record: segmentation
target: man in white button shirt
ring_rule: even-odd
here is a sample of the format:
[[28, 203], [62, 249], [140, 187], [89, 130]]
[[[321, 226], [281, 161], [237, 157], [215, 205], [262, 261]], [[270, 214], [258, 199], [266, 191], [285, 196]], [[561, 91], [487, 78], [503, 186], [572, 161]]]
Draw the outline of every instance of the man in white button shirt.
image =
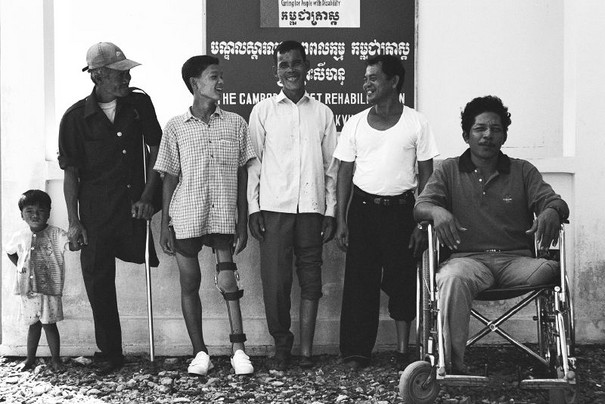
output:
[[[380, 292], [381, 288], [389, 297], [389, 316], [395, 320], [397, 335], [397, 361], [401, 367], [407, 362], [410, 324], [415, 317], [415, 256], [420, 255], [423, 245], [423, 234], [416, 226], [412, 215], [415, 190], [421, 191], [432, 173], [433, 159], [438, 154], [431, 130], [425, 117], [402, 103], [400, 97], [405, 71], [401, 61], [394, 56], [380, 55], [367, 61], [363, 88], [372, 107], [352, 117], [344, 126], [334, 157], [340, 161], [337, 188], [338, 211], [336, 238], [340, 248], [347, 252], [341, 319], [340, 348], [345, 364], [355, 369], [365, 366], [369, 363], [377, 335], [379, 320]], [[351, 190], [353, 196], [347, 213]], [[415, 169], [417, 162], [418, 174]]]
[[286, 370], [289, 365], [294, 336], [290, 330], [290, 319], [293, 253], [296, 258], [297, 275], [301, 289], [300, 316], [300, 366], [312, 367], [312, 347], [319, 299], [322, 295], [321, 288], [322, 245], [333, 237], [335, 226], [335, 185], [336, 169], [331, 164], [337, 137], [332, 111], [325, 105], [310, 97], [305, 88], [305, 80], [309, 65], [304, 47], [296, 41], [283, 41], [274, 51], [274, 72], [283, 90], [279, 94], [258, 103], [250, 114], [249, 133], [258, 158], [249, 167], [248, 200], [250, 217], [249, 224], [251, 234], [260, 241], [261, 259], [261, 274], [266, 315], [269, 331], [275, 342], [275, 369]]

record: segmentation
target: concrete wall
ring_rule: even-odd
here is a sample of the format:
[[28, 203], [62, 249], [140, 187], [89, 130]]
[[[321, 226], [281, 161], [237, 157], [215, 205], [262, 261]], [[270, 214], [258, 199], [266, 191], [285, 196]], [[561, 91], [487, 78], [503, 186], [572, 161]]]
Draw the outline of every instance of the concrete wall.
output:
[[566, 6], [566, 13], [573, 22], [567, 26], [566, 37], [574, 51], [570, 56], [567, 78], [571, 89], [566, 95], [569, 106], [569, 131], [573, 132], [575, 139], [575, 163], [576, 173], [574, 177], [576, 216], [576, 235], [575, 239], [576, 263], [575, 284], [579, 317], [578, 332], [582, 339], [605, 341], [605, 238], [602, 234], [605, 224], [605, 214], [600, 202], [604, 199], [605, 162], [602, 156], [605, 129], [601, 122], [605, 108], [605, 49], [600, 42], [605, 36], [605, 25], [601, 23], [605, 14], [605, 3], [598, 1], [569, 2]]
[[[570, 271], [576, 306], [577, 337], [580, 342], [605, 342], [605, 323], [604, 240], [601, 236], [605, 217], [597, 202], [604, 197], [602, 145], [604, 132], [598, 118], [605, 109], [605, 78], [605, 50], [600, 43], [605, 34], [605, 26], [600, 23], [605, 15], [605, 3], [598, 1], [566, 1], [562, 0], [514, 1], [442, 1], [419, 2], [418, 91], [418, 108], [427, 114], [435, 130], [442, 157], [457, 155], [465, 148], [460, 136], [459, 115], [466, 102], [478, 95], [498, 94], [510, 108], [512, 123], [504, 151], [510, 155], [529, 159], [544, 173], [546, 178], [572, 207], [571, 222], [567, 229]], [[530, 330], [531, 312], [526, 310], [511, 327], [517, 331]], [[500, 310], [499, 303], [483, 304], [488, 313]]]
[[[599, 39], [605, 37], [605, 5], [599, 1], [525, 0], [435, 0], [418, 4], [418, 108], [427, 115], [436, 134], [442, 158], [463, 152], [458, 113], [472, 97], [488, 94], [498, 94], [510, 108], [513, 122], [504, 151], [510, 155], [531, 159], [572, 206], [572, 222], [567, 231], [577, 313], [579, 342], [604, 341], [604, 239], [600, 237], [605, 215], [594, 203], [602, 196], [605, 162], [601, 157], [602, 131], [599, 119], [605, 109], [604, 92], [605, 55]], [[188, 106], [191, 98], [179, 78], [180, 65], [189, 56], [203, 52], [204, 32], [203, 0], [182, 0], [176, 8], [169, 2], [124, 1], [110, 0], [100, 5], [84, 0], [22, 0], [0, 2], [1, 76], [2, 240], [23, 224], [15, 205], [19, 194], [30, 187], [45, 188], [53, 198], [52, 224], [68, 227], [62, 193], [62, 173], [56, 163], [56, 141], [58, 121], [67, 107], [90, 92], [92, 85], [87, 74], [81, 72], [87, 47], [97, 41], [113, 41], [123, 48], [128, 57], [144, 64], [133, 70], [132, 84], [146, 90], [154, 100], [161, 125]], [[173, 258], [161, 256], [161, 266], [152, 274], [157, 354], [189, 354], [190, 345], [181, 315], [177, 268]], [[88, 354], [95, 350], [91, 314], [80, 274], [78, 253], [70, 255], [64, 299], [66, 320], [59, 324], [64, 354]], [[145, 278], [143, 265], [119, 263], [117, 285], [126, 352], [146, 351], [147, 345]], [[266, 331], [258, 265], [258, 244], [253, 240], [237, 259], [242, 279], [244, 325], [250, 347], [257, 353], [266, 353], [272, 342]], [[324, 297], [321, 301], [316, 338], [316, 352], [336, 352], [344, 257], [332, 243], [324, 253]], [[228, 323], [223, 299], [213, 285], [214, 258], [207, 250], [200, 255], [204, 273], [201, 291], [205, 320], [205, 337], [213, 352], [228, 352]], [[9, 294], [13, 279], [12, 264], [2, 257], [0, 354], [24, 354], [26, 329], [18, 323], [18, 298]], [[378, 348], [391, 348], [395, 337], [383, 302]], [[297, 330], [298, 292], [295, 284], [293, 295], [293, 330]], [[513, 328], [527, 330], [532, 315], [526, 312]], [[158, 234], [159, 217], [153, 219], [153, 233]], [[47, 353], [42, 340], [40, 353]], [[492, 312], [497, 304], [485, 307]]]

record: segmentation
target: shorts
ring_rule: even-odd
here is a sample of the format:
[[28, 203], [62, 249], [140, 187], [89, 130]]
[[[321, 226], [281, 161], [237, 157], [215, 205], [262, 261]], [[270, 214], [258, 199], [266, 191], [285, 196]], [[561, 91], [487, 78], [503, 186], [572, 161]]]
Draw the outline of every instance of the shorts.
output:
[[31, 293], [26, 295], [21, 295], [21, 310], [20, 314], [21, 320], [25, 325], [33, 325], [39, 321], [43, 324], [54, 324], [64, 319], [63, 315], [62, 300], [61, 296], [49, 295], [45, 295], [37, 293]]
[[228, 250], [233, 249], [234, 235], [230, 234], [218, 234], [215, 233], [211, 234], [207, 234], [200, 237], [181, 239], [174, 239], [174, 247], [177, 252], [185, 257], [192, 258], [196, 257], [204, 245], [211, 247], [213, 251], [217, 249], [222, 250]]

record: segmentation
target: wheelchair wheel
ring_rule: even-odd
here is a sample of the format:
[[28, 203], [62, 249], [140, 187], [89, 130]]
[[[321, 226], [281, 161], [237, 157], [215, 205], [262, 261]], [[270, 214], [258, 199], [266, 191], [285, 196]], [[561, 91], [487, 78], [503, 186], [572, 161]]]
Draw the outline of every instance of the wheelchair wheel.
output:
[[[575, 336], [573, 311], [573, 307], [568, 291], [566, 296], [567, 306], [562, 308], [562, 313], [559, 314], [555, 313], [554, 302], [555, 297], [553, 292], [549, 292], [541, 297], [542, 313], [541, 319], [542, 321], [541, 336], [543, 343], [543, 357], [549, 361], [549, 372], [552, 378], [565, 379], [565, 375], [563, 369], [563, 357], [559, 350], [566, 349], [568, 356], [573, 356], [575, 345]], [[549, 390], [549, 404], [571, 404], [576, 403], [577, 391], [577, 380], [575, 384], [570, 384], [566, 389], [553, 389]], [[558, 320], [557, 316], [562, 316], [562, 321], [564, 329], [559, 337], [556, 325]], [[575, 369], [570, 369], [570, 371], [575, 371]]]
[[399, 386], [399, 391], [404, 403], [417, 404], [429, 404], [434, 402], [438, 395], [439, 391], [439, 384], [432, 374], [431, 376], [432, 368], [429, 362], [423, 361], [418, 361], [412, 363], [406, 367], [400, 379]]
[[416, 320], [420, 322], [419, 330], [420, 334], [417, 339], [419, 347], [420, 360], [425, 360], [428, 353], [428, 343], [430, 335], [432, 320], [430, 306], [430, 292], [428, 287], [429, 277], [429, 268], [428, 251], [423, 254], [422, 267], [422, 275], [420, 291], [421, 306], [420, 308], [422, 317]]
[[540, 344], [541, 350], [540, 355], [549, 363], [548, 370], [552, 377], [556, 377], [557, 357], [557, 350], [556, 329], [555, 325], [556, 317], [553, 300], [554, 298], [552, 291], [548, 291], [539, 297], [540, 301], [540, 331], [541, 333], [540, 338], [541, 342]]
[[[563, 348], [567, 350], [568, 357], [575, 357], [575, 335], [574, 320], [575, 322], [573, 303], [571, 299], [568, 279], [566, 279], [566, 305], [562, 309], [561, 315], [564, 328], [563, 333], [565, 334], [561, 336], [561, 343]], [[549, 402], [552, 404], [571, 404], [577, 402], [577, 394], [578, 382], [576, 377], [575, 384], [570, 384], [567, 389], [549, 390]], [[556, 361], [555, 376], [559, 379], [564, 379], [566, 376], [563, 369], [563, 357], [559, 356]], [[575, 373], [575, 369], [570, 362], [570, 372]]]
[[565, 280], [566, 284], [566, 306], [564, 309], [564, 322], [566, 334], [566, 339], [568, 350], [568, 354], [571, 356], [575, 356], [575, 318], [574, 307], [570, 292], [569, 281], [567, 276]]

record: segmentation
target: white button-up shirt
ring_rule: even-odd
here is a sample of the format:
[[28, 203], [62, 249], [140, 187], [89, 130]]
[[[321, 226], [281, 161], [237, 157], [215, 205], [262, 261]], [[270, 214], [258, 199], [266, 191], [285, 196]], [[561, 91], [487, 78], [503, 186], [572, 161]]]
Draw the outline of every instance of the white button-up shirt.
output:
[[250, 115], [249, 126], [250, 137], [258, 158], [248, 165], [248, 194], [249, 214], [255, 213], [261, 210], [285, 213], [316, 213], [334, 217], [336, 205], [336, 181], [337, 167], [333, 160], [333, 154], [337, 141], [337, 135], [332, 112], [326, 105], [310, 97], [307, 92], [296, 105], [281, 92], [277, 95], [264, 100], [255, 105]]

